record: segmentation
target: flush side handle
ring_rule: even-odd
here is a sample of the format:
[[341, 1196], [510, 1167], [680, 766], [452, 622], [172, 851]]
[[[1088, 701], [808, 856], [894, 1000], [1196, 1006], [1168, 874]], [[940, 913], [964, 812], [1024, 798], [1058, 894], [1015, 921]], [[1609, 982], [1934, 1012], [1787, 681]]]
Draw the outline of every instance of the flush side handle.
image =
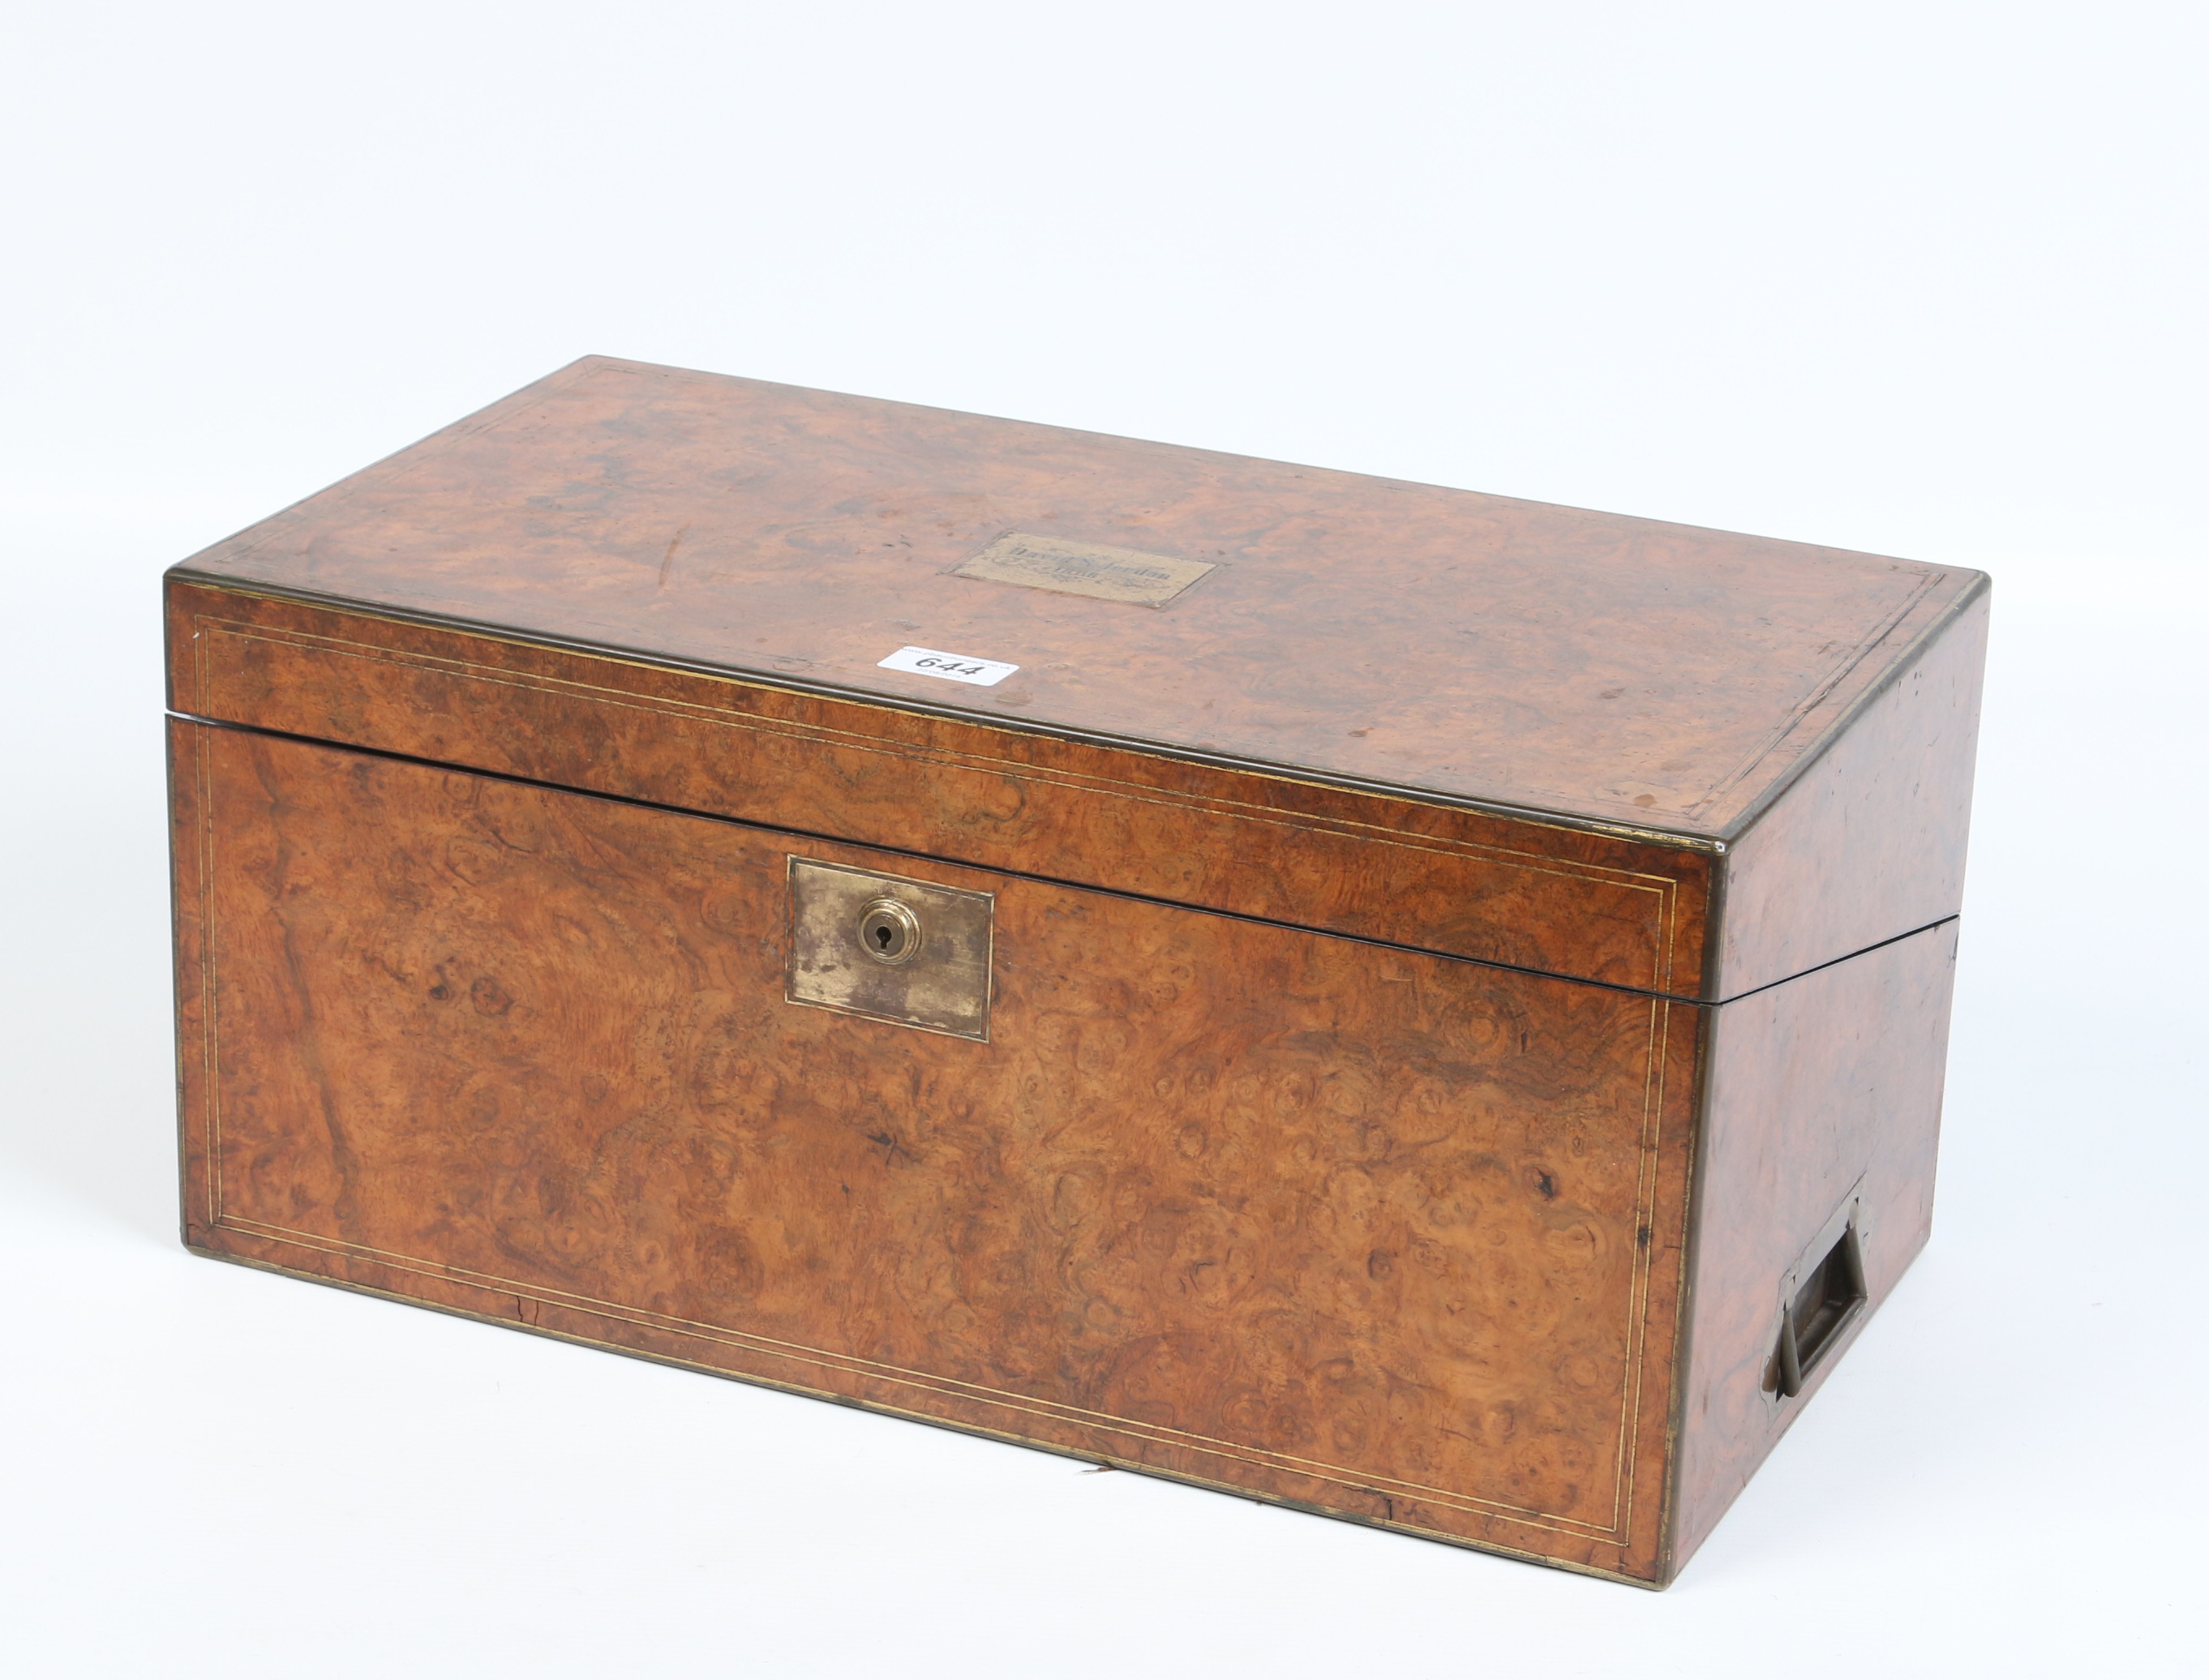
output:
[[1799, 1396], [1809, 1377], [1838, 1345], [1845, 1332], [1861, 1316], [1869, 1301], [1864, 1264], [1861, 1194], [1852, 1193], [1780, 1284], [1780, 1324], [1774, 1363], [1774, 1386], [1782, 1399]]

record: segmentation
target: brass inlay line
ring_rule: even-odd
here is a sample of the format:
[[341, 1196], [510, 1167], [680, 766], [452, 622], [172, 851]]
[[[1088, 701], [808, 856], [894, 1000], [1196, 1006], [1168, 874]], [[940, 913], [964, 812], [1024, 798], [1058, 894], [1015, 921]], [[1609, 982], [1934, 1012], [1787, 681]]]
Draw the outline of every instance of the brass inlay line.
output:
[[1618, 1449], [1620, 1460], [1615, 1487], [1622, 1492], [1623, 1506], [1614, 1505], [1616, 1531], [1630, 1532], [1634, 1490], [1633, 1472], [1638, 1454], [1640, 1412], [1648, 1298], [1656, 1243], [1655, 1222], [1665, 1069], [1669, 1044], [1669, 1002], [1652, 998], [1645, 1087], [1644, 1125], [1633, 1240], [1638, 1255], [1629, 1288], [1628, 1319], [1631, 1349], [1628, 1362], [1622, 1415], [1628, 1422], [1622, 1430]]
[[[1047, 769], [1010, 760], [906, 743], [692, 702], [639, 696], [633, 692], [479, 665], [463, 660], [409, 653], [300, 632], [203, 617], [196, 623], [241, 641], [296, 647], [401, 670], [440, 670], [463, 679], [554, 695], [563, 694], [650, 715], [684, 716], [711, 726], [797, 739], [833, 739], [852, 750], [920, 762], [978, 766], [1016, 781], [1033, 781], [1177, 810], [1204, 810], [1225, 820], [1254, 822], [1297, 834], [1319, 829], [1376, 845], [1658, 894], [1662, 936], [1652, 951], [1652, 990], [1668, 991], [1671, 985], [1678, 878], [1514, 851], [1475, 841], [1416, 838], [1353, 819], [1318, 816], [1293, 817], [1270, 808], [1211, 795], [1171, 796], [1143, 786], [1089, 774]], [[202, 703], [208, 703], [202, 635]]]
[[340, 1257], [364, 1259], [420, 1275], [536, 1302], [542, 1306], [585, 1311], [665, 1333], [685, 1335], [762, 1355], [902, 1385], [1057, 1422], [1104, 1429], [1167, 1446], [1198, 1450], [1264, 1467], [1309, 1475], [1360, 1490], [1396, 1490], [1405, 1496], [1452, 1508], [1598, 1539], [1622, 1531], [1619, 1524], [1602, 1525], [1391, 1478], [1365, 1474], [1326, 1462], [1092, 1410], [735, 1329], [680, 1318], [372, 1247], [232, 1215], [224, 1217], [220, 1228], [265, 1240], [283, 1242]]
[[[925, 707], [906, 698], [787, 676], [734, 671], [673, 654], [658, 656], [613, 650], [551, 634], [500, 633], [498, 627], [454, 617], [446, 611], [388, 600], [374, 605], [308, 589], [180, 569], [177, 581], [187, 587], [316, 613], [534, 653], [545, 653], [828, 706], [888, 714], [927, 724], [947, 723], [973, 732], [1074, 744], [1135, 759], [1192, 766], [1212, 773], [1463, 815], [1514, 827], [1573, 834], [1628, 845], [1724, 855], [1727, 843], [1712, 836], [1652, 828], [1614, 818], [1547, 811], [1538, 806], [1316, 771], [1299, 775], [1281, 766], [1215, 752], [1039, 723], [1016, 728], [995, 717], [961, 709]], [[426, 662], [459, 663], [432, 655], [419, 655]], [[290, 632], [313, 640], [311, 632]]]
[[[714, 1341], [772, 1358], [798, 1360], [1066, 1424], [1106, 1428], [1167, 1448], [1201, 1451], [1265, 1468], [1315, 1476], [1356, 1491], [1387, 1490], [1479, 1516], [1623, 1546], [1633, 1520], [1633, 1474], [1638, 1454], [1650, 1271], [1657, 1243], [1654, 1219], [1658, 1186], [1668, 1002], [1652, 997], [1631, 1268], [1611, 1520], [1607, 1526], [1388, 1478], [1361, 1475], [1345, 1467], [895, 1367], [592, 1299], [430, 1262], [326, 1239], [226, 1213], [223, 1200], [212, 763], [203, 732], [196, 748], [202, 804], [203, 938], [207, 975], [203, 1035], [209, 1132], [208, 1203], [214, 1226], [338, 1255], [351, 1254], [466, 1287], [491, 1288], [545, 1305], [594, 1312], [644, 1328]], [[1676, 880], [1559, 860], [1528, 861], [1475, 842], [1419, 843], [1381, 831], [1369, 836], [1376, 843], [1451, 856], [1484, 857], [1500, 864], [1658, 893], [1664, 906], [1664, 966], [1668, 975], [1676, 910]], [[390, 657], [388, 651], [301, 634], [298, 642], [400, 668], [454, 665], [473, 679], [550, 692], [586, 687], [554, 679], [528, 680], [455, 661]], [[688, 702], [651, 703], [611, 690], [606, 702], [675, 715], [704, 714], [703, 721], [798, 737], [840, 733], [801, 725], [772, 727], [741, 712], [722, 715]], [[1172, 807], [1198, 804], [1198, 800], [1117, 791], [1134, 786], [1040, 770], [1010, 761], [981, 760], [1014, 774], [1076, 787], [1099, 784], [1118, 796]], [[1348, 820], [1317, 818], [1301, 822], [1226, 809], [1219, 816], [1291, 828], [1319, 826], [1368, 827]], [[916, 758], [976, 757], [922, 748], [899, 752], [876, 739], [852, 736], [851, 744], [865, 750]], [[294, 638], [220, 621], [202, 623], [242, 639], [282, 642]], [[208, 639], [202, 634], [196, 651], [202, 696], [207, 693]]]
[[[219, 1226], [340, 1255], [349, 1255], [551, 1305], [591, 1311], [671, 1333], [692, 1335], [778, 1358], [793, 1358], [1068, 1422], [1101, 1424], [1165, 1445], [1191, 1444], [1246, 1461], [1317, 1474], [1350, 1487], [1393, 1487], [1408, 1495], [1473, 1510], [1507, 1514], [1513, 1520], [1598, 1535], [1627, 1532], [1631, 1522], [1632, 1472], [1638, 1453], [1637, 1417], [1646, 1338], [1646, 1285], [1656, 1243], [1653, 1223], [1665, 1040], [1658, 1019], [1669, 1006], [1652, 999], [1651, 1065], [1645, 1076], [1643, 1143], [1635, 1207], [1627, 1322], [1626, 1374], [1620, 1414], [1611, 1522], [1600, 1524], [1394, 1478], [1366, 1475], [1344, 1466], [1028, 1395], [700, 1321], [693, 1321], [466, 1268], [234, 1215], [219, 1216]], [[1639, 1240], [1643, 1229], [1652, 1231], [1648, 1243]]]
[[1719, 798], [1745, 777], [1831, 695], [1858, 665], [1914, 611], [1918, 604], [1947, 575], [1943, 571], [1929, 571], [1905, 595], [1900, 605], [1863, 639], [1851, 647], [1842, 659], [1752, 750], [1733, 771], [1718, 778], [1700, 798], [1685, 809], [1682, 815], [1692, 818], [1717, 802]]
[[[1254, 819], [1297, 828], [1314, 825], [1368, 831], [1377, 841], [1451, 855], [1465, 855], [1578, 878], [1602, 879], [1623, 886], [1646, 882], [1670, 888], [1677, 877], [1569, 859], [1482, 842], [1425, 836], [1405, 841], [1400, 830], [1345, 817], [1297, 814], [1292, 822], [1277, 808], [1213, 794], [1171, 794], [1147, 785], [1088, 773], [1053, 769], [1019, 760], [923, 744], [700, 702], [638, 695], [636, 691], [488, 665], [456, 658], [396, 650], [308, 632], [202, 617], [194, 622], [243, 640], [316, 648], [400, 669], [442, 670], [455, 676], [535, 692], [567, 693], [656, 715], [690, 715], [696, 720], [803, 739], [830, 738], [884, 756], [976, 765], [1021, 779], [1090, 790], [1124, 791], [1148, 804], [1219, 809], [1220, 815], [1254, 814]], [[732, 678], [710, 679], [701, 674], [578, 653], [571, 657], [767, 692], [779, 692]], [[1269, 779], [1339, 793], [1332, 786], [1276, 776]]]
[[206, 1094], [209, 1118], [208, 1206], [210, 1224], [220, 1224], [222, 1218], [222, 1140], [218, 1018], [220, 991], [217, 924], [214, 904], [215, 863], [212, 757], [206, 731], [196, 729], [192, 734], [193, 769], [197, 790], [202, 909], [201, 940], [203, 960], [201, 1032]]
[[[1652, 1581], [1568, 1557], [1557, 1557], [1484, 1538], [1429, 1528], [1393, 1516], [1377, 1515], [1342, 1507], [1324, 1506], [1246, 1484], [1225, 1482], [1195, 1472], [996, 1428], [982, 1423], [914, 1410], [882, 1400], [864, 1398], [626, 1343], [612, 1341], [537, 1322], [511, 1318], [295, 1266], [241, 1251], [202, 1248], [199, 1253], [232, 1263], [503, 1328], [518, 1328], [551, 1339], [776, 1392], [851, 1406], [868, 1412], [1117, 1468], [1291, 1509], [1400, 1532], [1454, 1546], [1539, 1563], [1547, 1566], [1646, 1588]], [[1581, 1535], [1592, 1543], [1623, 1551], [1627, 1543]], [[1501, 1522], [1510, 1519], [1484, 1517], [1484, 1521]]]

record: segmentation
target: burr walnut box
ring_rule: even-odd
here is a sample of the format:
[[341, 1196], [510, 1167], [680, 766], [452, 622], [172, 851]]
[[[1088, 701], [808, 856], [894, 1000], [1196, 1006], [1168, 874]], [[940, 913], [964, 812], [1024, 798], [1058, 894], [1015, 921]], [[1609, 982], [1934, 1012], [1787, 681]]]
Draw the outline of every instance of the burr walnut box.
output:
[[593, 357], [185, 561], [166, 579], [186, 1243], [201, 1253], [1388, 1528], [1651, 1585], [1671, 1579], [1893, 1286], [1928, 1233], [1988, 595], [1980, 573]]

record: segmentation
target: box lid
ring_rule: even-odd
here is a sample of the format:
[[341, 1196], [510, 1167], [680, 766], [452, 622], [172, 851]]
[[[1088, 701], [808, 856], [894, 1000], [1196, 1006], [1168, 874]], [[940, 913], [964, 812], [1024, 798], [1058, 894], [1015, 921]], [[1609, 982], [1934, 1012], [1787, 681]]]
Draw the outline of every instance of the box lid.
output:
[[1747, 826], [1817, 749], [1984, 583], [1978, 572], [597, 357], [586, 358], [191, 558], [178, 573], [960, 714], [1586, 823], [1723, 840]]

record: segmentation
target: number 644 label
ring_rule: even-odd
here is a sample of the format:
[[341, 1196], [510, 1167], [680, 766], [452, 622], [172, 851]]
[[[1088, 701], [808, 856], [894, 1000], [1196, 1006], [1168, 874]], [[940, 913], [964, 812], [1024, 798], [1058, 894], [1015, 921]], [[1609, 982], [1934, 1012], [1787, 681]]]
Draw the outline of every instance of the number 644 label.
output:
[[900, 648], [879, 662], [877, 667], [940, 677], [975, 685], [993, 686], [1020, 668], [1017, 665], [909, 646]]

